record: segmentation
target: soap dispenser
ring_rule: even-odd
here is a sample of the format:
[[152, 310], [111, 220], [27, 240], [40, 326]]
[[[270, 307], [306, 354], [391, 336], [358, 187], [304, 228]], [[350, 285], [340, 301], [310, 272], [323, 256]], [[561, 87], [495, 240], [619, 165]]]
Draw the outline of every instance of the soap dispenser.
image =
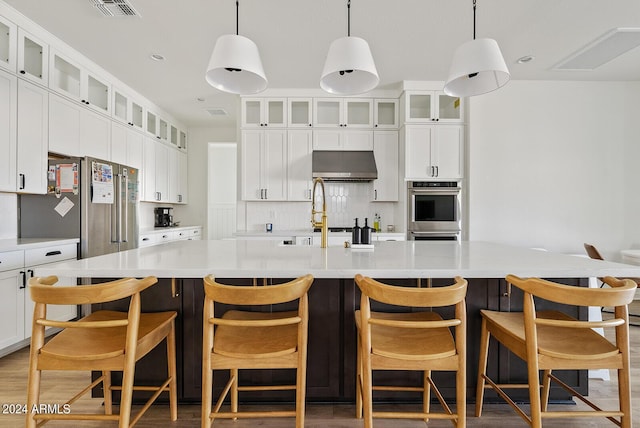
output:
[[360, 244], [361, 238], [361, 229], [358, 224], [358, 220], [359, 219], [355, 218], [355, 226], [353, 227], [352, 236], [352, 244]]
[[365, 218], [365, 226], [362, 228], [361, 233], [361, 243], [364, 244], [371, 244], [372, 233], [372, 229], [368, 225], [368, 218]]

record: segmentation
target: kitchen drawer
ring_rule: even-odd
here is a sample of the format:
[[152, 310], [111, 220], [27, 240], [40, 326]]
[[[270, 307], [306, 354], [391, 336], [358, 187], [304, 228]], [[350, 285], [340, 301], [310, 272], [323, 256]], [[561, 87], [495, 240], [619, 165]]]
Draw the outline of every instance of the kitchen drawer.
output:
[[5, 271], [15, 269], [20, 269], [24, 267], [24, 251], [9, 251], [5, 252], [0, 252], [0, 271]]
[[139, 235], [139, 245], [137, 246], [142, 247], [151, 246], [156, 244], [158, 240], [158, 234], [152, 233], [149, 234]]
[[156, 234], [156, 243], [164, 243], [169, 242], [176, 239], [176, 232], [174, 231], [167, 231], [165, 232], [161, 232]]
[[72, 259], [77, 259], [77, 244], [65, 244], [67, 245], [50, 246], [34, 249], [29, 249], [24, 251], [24, 265], [27, 266], [37, 265]]
[[176, 231], [177, 235], [177, 239], [186, 240], [200, 240], [201, 238], [201, 228], [197, 227], [199, 228], [190, 228], [182, 230]]

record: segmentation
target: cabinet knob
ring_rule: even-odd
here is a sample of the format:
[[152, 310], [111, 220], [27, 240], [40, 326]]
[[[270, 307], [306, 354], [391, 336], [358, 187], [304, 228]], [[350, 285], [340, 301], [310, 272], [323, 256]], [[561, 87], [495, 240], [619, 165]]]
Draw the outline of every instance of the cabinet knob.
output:
[[26, 74], [26, 71], [24, 70], [20, 70], [20, 74]]
[[309, 124], [310, 128], [312, 125], [310, 122]]
[[376, 124], [373, 126], [377, 128], [378, 126], [378, 124]]

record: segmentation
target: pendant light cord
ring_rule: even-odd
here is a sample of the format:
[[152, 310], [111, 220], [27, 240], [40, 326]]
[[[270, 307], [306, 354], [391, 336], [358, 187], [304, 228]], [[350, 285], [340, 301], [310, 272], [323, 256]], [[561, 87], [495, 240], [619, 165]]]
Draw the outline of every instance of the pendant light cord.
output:
[[351, 0], [349, 0], [347, 1], [348, 17], [348, 36], [350, 36], [350, 14]]
[[[239, 2], [240, 1], [236, 0], [236, 35], [239, 35]], [[474, 4], [475, 2], [475, 0], [474, 0]], [[475, 39], [475, 36], [474, 37]]]
[[476, 37], [476, 0], [473, 0], [473, 38], [475, 41]]

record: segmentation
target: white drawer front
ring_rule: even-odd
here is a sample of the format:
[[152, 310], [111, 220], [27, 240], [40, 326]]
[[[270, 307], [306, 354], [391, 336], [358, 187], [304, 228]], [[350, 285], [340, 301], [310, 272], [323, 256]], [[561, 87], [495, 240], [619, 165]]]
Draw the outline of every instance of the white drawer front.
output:
[[37, 265], [73, 259], [77, 258], [77, 244], [67, 244], [65, 245], [55, 245], [34, 249], [25, 250], [25, 260], [24, 262], [26, 266]]
[[167, 232], [162, 232], [157, 234], [157, 243], [162, 243], [169, 242], [176, 239], [174, 231], [165, 231]]
[[24, 267], [24, 251], [10, 251], [6, 252], [0, 252], [0, 271], [5, 271], [15, 269], [19, 269]]
[[143, 247], [155, 245], [157, 241], [158, 234], [143, 234], [145, 235], [140, 235], [139, 240], [139, 247]]

